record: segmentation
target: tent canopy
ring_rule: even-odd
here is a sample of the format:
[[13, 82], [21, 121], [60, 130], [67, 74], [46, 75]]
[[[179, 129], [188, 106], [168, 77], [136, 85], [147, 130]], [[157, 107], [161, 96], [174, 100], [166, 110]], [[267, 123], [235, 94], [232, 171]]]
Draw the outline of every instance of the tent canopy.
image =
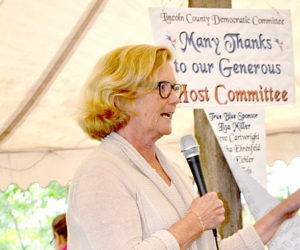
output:
[[[150, 0], [144, 1], [132, 0], [128, 1], [108, 0], [89, 1], [83, 0], [47, 0], [43, 1], [33, 0], [2, 0], [0, 4], [0, 64], [1, 71], [0, 78], [0, 129], [0, 190], [5, 190], [10, 183], [15, 183], [25, 190], [33, 182], [39, 182], [41, 186], [47, 186], [51, 180], [55, 180], [64, 185], [70, 181], [81, 159], [100, 142], [88, 138], [79, 127], [74, 118], [77, 96], [82, 85], [97, 60], [107, 51], [123, 45], [145, 43], [153, 44], [152, 32], [148, 15], [148, 7], [187, 7], [187, 1], [181, 0], [168, 1]], [[300, 67], [300, 37], [299, 26], [295, 25], [300, 22], [300, 6], [298, 0], [282, 1], [274, 0], [266, 1], [252, 0], [242, 1], [232, 0], [232, 8], [265, 9], [290, 9], [292, 15], [294, 47], [296, 98], [296, 103], [292, 105], [266, 107], [267, 161], [270, 166], [278, 158], [289, 163], [295, 156], [300, 156], [300, 85], [299, 81]], [[164, 151], [174, 159], [186, 162], [179, 152], [179, 140], [181, 136], [193, 133], [193, 111], [189, 109], [179, 109], [174, 118], [172, 135], [160, 140], [159, 143]]]

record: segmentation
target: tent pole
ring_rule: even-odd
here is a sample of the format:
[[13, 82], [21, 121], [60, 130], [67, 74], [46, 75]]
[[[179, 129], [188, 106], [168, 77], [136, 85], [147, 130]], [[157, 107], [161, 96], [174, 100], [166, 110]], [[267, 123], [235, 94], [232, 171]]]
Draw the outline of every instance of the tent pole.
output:
[[[203, 109], [194, 109], [195, 132], [195, 136], [199, 143], [200, 147], [200, 156], [203, 170], [208, 190], [217, 192], [223, 201], [226, 210], [225, 215], [225, 220], [218, 230], [222, 237], [226, 237], [231, 235], [242, 228], [242, 210], [240, 198], [240, 191], [231, 172], [213, 131]], [[189, 7], [208, 8], [231, 8], [231, 0], [189, 0]]]

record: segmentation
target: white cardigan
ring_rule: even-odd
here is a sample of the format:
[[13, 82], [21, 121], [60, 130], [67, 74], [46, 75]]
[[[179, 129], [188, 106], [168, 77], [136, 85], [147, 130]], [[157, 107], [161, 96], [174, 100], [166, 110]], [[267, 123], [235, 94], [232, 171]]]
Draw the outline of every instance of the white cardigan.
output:
[[[125, 249], [160, 249], [180, 249], [175, 237], [167, 229], [183, 217], [188, 209], [191, 202], [197, 195], [188, 177], [175, 165], [170, 163], [157, 148], [156, 153], [159, 160], [165, 171], [172, 181], [173, 188], [169, 187], [128, 141], [116, 133], [111, 133], [78, 169], [70, 187], [67, 216], [68, 238], [68, 249], [108, 249], [112, 250]], [[264, 250], [264, 247], [254, 228], [250, 226], [241, 230], [227, 239], [220, 241], [220, 249], [227, 250], [251, 250]], [[189, 249], [216, 250], [214, 239], [211, 231], [206, 231], [193, 243]]]

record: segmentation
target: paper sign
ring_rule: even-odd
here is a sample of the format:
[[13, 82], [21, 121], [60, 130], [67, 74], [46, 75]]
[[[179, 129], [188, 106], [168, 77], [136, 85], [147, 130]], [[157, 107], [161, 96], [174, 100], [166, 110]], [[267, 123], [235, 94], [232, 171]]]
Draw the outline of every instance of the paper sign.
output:
[[221, 143], [239, 165], [243, 169], [254, 178], [262, 185], [266, 187], [266, 178], [267, 180], [265, 165], [266, 167], [266, 157], [264, 119], [265, 118], [264, 107], [259, 107], [240, 106], [238, 107], [234, 107], [226, 108], [222, 107], [210, 108], [205, 108], [206, 115], [213, 129], [219, 144]]
[[180, 9], [172, 9], [150, 8], [150, 15], [153, 31], [155, 44], [168, 46], [175, 54], [173, 65], [179, 82], [183, 84], [183, 90], [180, 107], [198, 107], [240, 105], [270, 105], [287, 104], [295, 102], [294, 85], [294, 71], [290, 12], [285, 10], [261, 10], [207, 9], [192, 8]]

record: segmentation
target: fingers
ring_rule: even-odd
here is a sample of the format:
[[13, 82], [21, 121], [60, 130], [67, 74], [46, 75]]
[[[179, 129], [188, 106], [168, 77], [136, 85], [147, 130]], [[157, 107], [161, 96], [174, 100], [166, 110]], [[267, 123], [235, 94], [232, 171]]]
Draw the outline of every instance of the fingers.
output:
[[225, 217], [224, 215], [225, 211], [222, 200], [220, 200], [215, 192], [210, 192], [201, 197], [196, 197], [198, 198], [194, 199], [190, 207], [190, 210], [195, 211], [193, 212], [197, 215], [198, 213], [198, 218], [200, 218], [204, 225], [206, 230], [217, 228], [220, 226], [223, 221], [224, 221]]

